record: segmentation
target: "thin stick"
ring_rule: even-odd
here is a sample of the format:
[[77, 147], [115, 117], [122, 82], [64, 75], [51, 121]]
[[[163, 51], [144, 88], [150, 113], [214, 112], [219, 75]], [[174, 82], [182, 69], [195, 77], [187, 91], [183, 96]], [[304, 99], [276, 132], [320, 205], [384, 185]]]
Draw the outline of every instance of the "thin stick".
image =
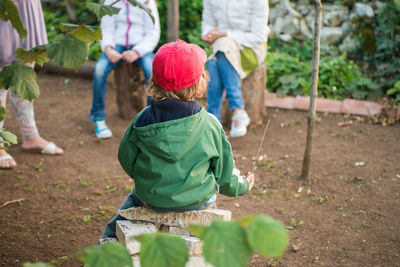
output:
[[2, 208], [14, 203], [18, 203], [20, 205], [22, 204], [20, 203], [26, 199], [18, 199], [14, 200], [8, 201], [4, 203], [0, 206], [0, 208]]
[[270, 123], [270, 120], [268, 120], [264, 133], [264, 134], [261, 141], [256, 157], [256, 161], [258, 160], [259, 154], [261, 150], [262, 145], [267, 131], [268, 127]]

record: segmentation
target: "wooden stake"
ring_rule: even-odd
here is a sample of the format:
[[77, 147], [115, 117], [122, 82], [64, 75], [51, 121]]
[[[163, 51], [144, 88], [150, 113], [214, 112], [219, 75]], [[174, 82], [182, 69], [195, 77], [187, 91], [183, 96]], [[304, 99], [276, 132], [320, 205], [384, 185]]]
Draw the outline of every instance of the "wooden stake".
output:
[[303, 160], [302, 175], [301, 173], [302, 178], [306, 179], [309, 183], [311, 182], [310, 173], [310, 168], [312, 148], [315, 121], [316, 109], [316, 103], [318, 88], [319, 61], [320, 59], [320, 35], [322, 20], [322, 5], [321, 0], [315, 0], [314, 4], [315, 6], [315, 17], [313, 49], [313, 64], [311, 77], [310, 100], [310, 104], [307, 121], [307, 134], [306, 147]]
[[269, 125], [270, 124], [270, 120], [268, 120], [263, 136], [260, 144], [258, 150], [256, 157], [256, 161], [257, 163], [258, 159], [261, 149], [264, 139], [265, 136]]
[[14, 203], [18, 203], [20, 205], [22, 204], [20, 203], [26, 199], [18, 199], [14, 200], [8, 201], [4, 203], [0, 206], [0, 208], [2, 208]]

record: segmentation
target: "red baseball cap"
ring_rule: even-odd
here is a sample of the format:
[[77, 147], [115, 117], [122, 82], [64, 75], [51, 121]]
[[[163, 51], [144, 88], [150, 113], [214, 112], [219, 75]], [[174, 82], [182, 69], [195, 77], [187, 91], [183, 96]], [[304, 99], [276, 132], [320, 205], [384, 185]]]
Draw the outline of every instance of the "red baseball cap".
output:
[[176, 42], [167, 43], [160, 47], [154, 57], [152, 65], [153, 66], [152, 73], [152, 77], [155, 82], [156, 83], [165, 90], [176, 91], [192, 86], [199, 80], [204, 69], [204, 65], [207, 59], [207, 56], [205, 52], [200, 46], [193, 44], [189, 44], [181, 40], [177, 40]]

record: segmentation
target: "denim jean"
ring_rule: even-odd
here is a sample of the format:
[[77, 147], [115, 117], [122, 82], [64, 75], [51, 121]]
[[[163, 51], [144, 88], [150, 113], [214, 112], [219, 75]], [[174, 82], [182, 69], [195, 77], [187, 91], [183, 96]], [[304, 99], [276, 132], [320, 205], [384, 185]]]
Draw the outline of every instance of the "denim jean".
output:
[[228, 60], [223, 52], [216, 52], [216, 59], [209, 60], [207, 64], [207, 70], [210, 76], [210, 81], [208, 85], [207, 99], [208, 107], [208, 112], [214, 115], [221, 121], [220, 113], [222, 105], [223, 97], [223, 91], [225, 87], [226, 93], [226, 98], [231, 111], [238, 109], [244, 109], [244, 105], [242, 97], [241, 88], [241, 80], [239, 75]]
[[[121, 206], [119, 210], [127, 209], [134, 207], [141, 207], [145, 205], [137, 196], [134, 188], [127, 197]], [[107, 224], [105, 229], [103, 233], [100, 238], [102, 239], [108, 237], [116, 237], [116, 223], [118, 220], [122, 220], [126, 219], [117, 213], [113, 219]], [[209, 207], [216, 208], [216, 202], [217, 197], [215, 193], [205, 204], [195, 210], [203, 210], [209, 208]], [[182, 212], [182, 210], [178, 210], [171, 208], [160, 208], [149, 206], [150, 209], [156, 212]]]
[[[121, 60], [115, 63], [111, 63], [106, 54], [104, 53], [97, 62], [94, 69], [93, 86], [93, 94], [92, 105], [89, 118], [92, 121], [100, 120], [104, 120], [106, 116], [105, 112], [105, 108], [106, 86], [108, 74], [119, 65], [125, 61]], [[155, 55], [151, 52], [150, 52], [137, 59], [134, 63], [138, 65], [144, 72], [145, 82], [147, 86], [152, 74], [152, 62]], [[132, 46], [128, 46], [116, 45], [115, 50], [121, 53], [124, 51], [132, 49]], [[149, 97], [148, 102], [149, 104]]]

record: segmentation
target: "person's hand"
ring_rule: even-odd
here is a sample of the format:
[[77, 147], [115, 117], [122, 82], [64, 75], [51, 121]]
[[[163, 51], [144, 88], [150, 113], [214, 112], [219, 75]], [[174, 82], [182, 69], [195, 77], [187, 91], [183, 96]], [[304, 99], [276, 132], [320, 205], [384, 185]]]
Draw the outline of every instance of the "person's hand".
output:
[[131, 50], [127, 50], [125, 51], [124, 51], [122, 55], [122, 59], [130, 63], [131, 63], [138, 59], [139, 58], [139, 54], [135, 51]]
[[212, 29], [212, 30], [202, 37], [202, 40], [208, 44], [210, 44], [214, 43], [217, 39], [221, 37], [225, 37], [227, 34], [224, 32], [219, 31], [219, 29], [217, 28]]
[[121, 59], [122, 57], [122, 55], [117, 51], [113, 48], [109, 46], [109, 47], [106, 48], [105, 53], [108, 58], [109, 59], [111, 63], [115, 63]]
[[247, 177], [242, 177], [249, 182], [249, 188], [248, 192], [249, 191], [253, 188], [255, 177], [254, 173], [250, 172], [249, 171]]

